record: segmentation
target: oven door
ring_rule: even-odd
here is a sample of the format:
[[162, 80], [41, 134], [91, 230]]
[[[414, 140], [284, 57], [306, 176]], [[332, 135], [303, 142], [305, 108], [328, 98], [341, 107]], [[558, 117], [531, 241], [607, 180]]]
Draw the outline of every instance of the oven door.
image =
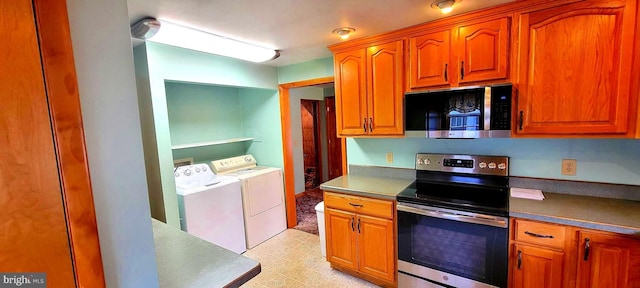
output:
[[407, 203], [397, 203], [398, 233], [398, 255], [399, 287], [426, 286], [437, 284], [456, 287], [507, 287], [508, 243], [508, 218], [473, 213], [440, 208], [436, 208]]

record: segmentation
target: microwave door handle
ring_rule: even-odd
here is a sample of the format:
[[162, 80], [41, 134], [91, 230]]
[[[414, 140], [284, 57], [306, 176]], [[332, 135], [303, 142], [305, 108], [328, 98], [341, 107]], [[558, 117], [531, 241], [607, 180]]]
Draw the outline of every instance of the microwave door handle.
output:
[[455, 214], [442, 211], [438, 210], [434, 210], [426, 208], [417, 208], [400, 204], [397, 204], [397, 210], [421, 215], [426, 216], [457, 221], [462, 222], [470, 223], [487, 225], [497, 227], [504, 228], [508, 227], [507, 220], [500, 217], [487, 218], [483, 217], [479, 217], [479, 214], [473, 213], [469, 213], [472, 215], [466, 216], [468, 215]]

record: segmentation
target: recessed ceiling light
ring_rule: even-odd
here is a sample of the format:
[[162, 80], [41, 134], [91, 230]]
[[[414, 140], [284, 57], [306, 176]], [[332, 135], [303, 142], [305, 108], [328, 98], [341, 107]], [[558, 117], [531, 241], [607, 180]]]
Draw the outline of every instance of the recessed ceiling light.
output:
[[337, 34], [341, 39], [345, 40], [349, 38], [350, 34], [356, 31], [354, 28], [350, 27], [339, 27], [341, 28], [337, 28], [332, 31], [333, 34]]
[[450, 13], [452, 10], [455, 4], [460, 2], [463, 0], [435, 0], [431, 5], [432, 8], [439, 9], [444, 14]]

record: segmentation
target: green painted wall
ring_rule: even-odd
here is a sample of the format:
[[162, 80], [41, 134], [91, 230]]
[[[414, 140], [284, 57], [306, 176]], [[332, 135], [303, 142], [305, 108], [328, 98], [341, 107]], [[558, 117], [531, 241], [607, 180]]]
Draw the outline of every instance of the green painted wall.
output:
[[276, 90], [262, 89], [253, 89], [245, 88], [239, 90], [239, 94], [242, 111], [242, 129], [244, 137], [250, 137], [256, 140], [247, 143], [247, 153], [255, 156], [259, 165], [284, 168], [283, 156], [279, 95]]
[[[453, 139], [421, 139], [417, 138], [397, 139], [356, 139], [350, 138], [347, 142], [348, 164], [354, 164], [414, 168], [415, 153], [435, 153], [495, 155], [505, 155], [510, 157], [510, 173], [514, 176], [572, 180], [583, 181], [640, 185], [640, 162], [636, 161], [640, 156], [640, 141], [629, 139], [475, 139], [471, 140]], [[577, 159], [577, 176], [565, 176], [560, 173], [561, 159]], [[386, 152], [394, 152], [394, 164], [386, 164]]]
[[280, 67], [278, 69], [278, 81], [280, 84], [300, 81], [319, 78], [334, 76], [333, 63], [333, 57], [328, 57], [291, 65]]

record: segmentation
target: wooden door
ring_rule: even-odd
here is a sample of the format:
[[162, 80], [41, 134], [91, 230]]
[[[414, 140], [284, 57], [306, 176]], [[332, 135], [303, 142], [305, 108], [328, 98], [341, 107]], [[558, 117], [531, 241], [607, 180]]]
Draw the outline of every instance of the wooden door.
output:
[[557, 288], [561, 287], [563, 278], [563, 265], [564, 253], [548, 249], [540, 248], [533, 246], [518, 244], [514, 244], [512, 269], [513, 273], [513, 280], [512, 287], [517, 288], [536, 288], [540, 287], [553, 288]]
[[635, 287], [640, 287], [640, 241], [609, 234], [592, 233], [582, 231], [579, 233], [578, 252], [578, 268], [577, 287], [606, 287], [610, 288]]
[[0, 2], [0, 30], [3, 36], [0, 46], [2, 66], [0, 70], [0, 100], [2, 104], [0, 115], [0, 135], [4, 136], [0, 142], [0, 186], [4, 190], [0, 195], [0, 232], [0, 272], [46, 272], [47, 287], [105, 287], [92, 196], [84, 147], [84, 139], [75, 70], [68, 23], [66, 0], [18, 0]]
[[341, 140], [337, 136], [336, 126], [335, 97], [325, 97], [326, 125], [328, 148], [327, 146], [328, 168], [328, 174], [329, 180], [336, 178], [343, 175], [342, 166], [342, 149]]
[[476, 24], [460, 26], [457, 29], [457, 41], [456, 43], [458, 59], [458, 83], [465, 83], [503, 79], [508, 78], [509, 52], [509, 18], [501, 18], [501, 19], [484, 22]]
[[319, 101], [315, 100], [311, 100], [301, 99], [301, 116], [302, 136], [305, 185], [305, 189], [309, 189], [317, 187], [322, 180], [322, 173], [320, 141], [320, 121], [318, 113]]
[[364, 123], [367, 116], [366, 74], [365, 49], [356, 49], [356, 50], [345, 52], [335, 54], [334, 61], [336, 96], [336, 116], [338, 134], [351, 136], [358, 135], [365, 135], [367, 130], [365, 131]]
[[391, 282], [395, 282], [395, 263], [394, 226], [392, 220], [366, 216], [358, 214], [357, 219], [356, 229], [358, 236], [358, 245], [359, 269], [362, 273]]
[[403, 40], [396, 41], [374, 46], [368, 48], [366, 56], [367, 70], [368, 118], [366, 122], [369, 135], [402, 135], [404, 127], [403, 124], [403, 107], [404, 87], [403, 83], [404, 67], [404, 49]]
[[409, 74], [410, 72], [409, 84], [410, 88], [417, 88], [449, 85], [451, 52], [451, 46], [450, 30], [444, 30], [410, 38], [409, 46], [410, 44], [409, 61], [410, 65]]
[[50, 115], [45, 89], [33, 11], [31, 0], [0, 1], [0, 9], [4, 15], [0, 19], [0, 27], [11, 27], [11, 31], [3, 31], [3, 41], [0, 41], [0, 50], [3, 54], [0, 72], [0, 85], [2, 108], [0, 115], [0, 135], [4, 135], [0, 148], [1, 162], [0, 186], [4, 190], [0, 195], [0, 202], [3, 207], [0, 211], [0, 244], [0, 272], [35, 272], [46, 271], [48, 285], [54, 287], [72, 287], [76, 285], [74, 278], [66, 219], [51, 128]]
[[523, 14], [521, 18], [520, 49], [520, 79], [518, 103], [518, 116], [521, 120], [516, 134], [525, 135], [532, 134], [567, 135], [626, 134], [629, 120], [631, 97], [637, 97], [637, 90], [630, 97], [631, 66], [634, 41], [638, 37], [634, 33], [636, 1], [604, 1], [600, 4], [589, 1]]
[[327, 260], [331, 262], [350, 269], [356, 270], [358, 266], [357, 257], [356, 234], [355, 232], [356, 218], [355, 214], [325, 207], [326, 237], [326, 252]]

